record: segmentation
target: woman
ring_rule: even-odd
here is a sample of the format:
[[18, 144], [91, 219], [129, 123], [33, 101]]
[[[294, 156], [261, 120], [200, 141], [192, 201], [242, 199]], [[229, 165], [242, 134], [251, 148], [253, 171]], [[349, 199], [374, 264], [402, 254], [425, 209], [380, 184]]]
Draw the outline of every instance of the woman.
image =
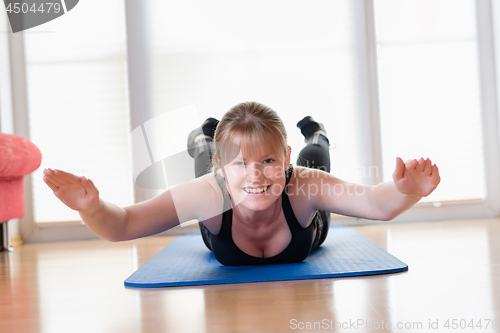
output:
[[[398, 157], [392, 181], [373, 186], [365, 186], [345, 182], [329, 174], [328, 140], [322, 125], [307, 117], [297, 123], [308, 145], [300, 152], [297, 168], [290, 166], [291, 149], [287, 143], [286, 132], [280, 118], [273, 110], [259, 103], [251, 102], [237, 105], [227, 112], [219, 122], [210, 117], [200, 129], [192, 132], [188, 139], [188, 151], [195, 159], [197, 179], [178, 185], [147, 201], [122, 208], [102, 200], [92, 181], [61, 171], [48, 169], [44, 171], [44, 180], [62, 202], [79, 213], [85, 223], [100, 237], [113, 241], [127, 240], [155, 234], [172, 228], [183, 222], [195, 219], [200, 221], [200, 227], [205, 243], [221, 263], [227, 265], [243, 265], [296, 262], [301, 261], [324, 241], [328, 230], [329, 212], [377, 220], [390, 220], [408, 209], [436, 188], [440, 180], [438, 168], [428, 159], [412, 160], [405, 163]], [[208, 172], [210, 161], [213, 165], [213, 172]]]

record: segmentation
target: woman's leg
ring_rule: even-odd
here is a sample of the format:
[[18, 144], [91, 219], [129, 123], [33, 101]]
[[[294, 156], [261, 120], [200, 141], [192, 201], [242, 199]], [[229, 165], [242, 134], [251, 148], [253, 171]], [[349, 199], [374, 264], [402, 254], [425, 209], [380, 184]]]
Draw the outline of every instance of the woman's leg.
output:
[[300, 151], [297, 162], [297, 165], [316, 169], [320, 169], [327, 172], [330, 172], [330, 164], [329, 141], [326, 135], [326, 131], [323, 125], [314, 121], [309, 115], [297, 123], [297, 126], [301, 131], [305, 138], [306, 146]]
[[[209, 173], [211, 171], [213, 152], [214, 154], [214, 143], [213, 138], [218, 121], [213, 118], [208, 118], [202, 125], [191, 132], [188, 137], [187, 147], [189, 155], [194, 158], [195, 176], [197, 178]], [[212, 250], [208, 234], [209, 232], [201, 220], [199, 226], [203, 241], [209, 250]]]
[[211, 171], [213, 153], [214, 151], [214, 144], [213, 140], [214, 134], [218, 121], [213, 118], [209, 118], [199, 127], [192, 131], [188, 137], [188, 143], [187, 143], [189, 155], [194, 158], [195, 176], [197, 178], [206, 174]]
[[[311, 117], [306, 117], [297, 124], [305, 138], [306, 145], [299, 153], [297, 161], [297, 165], [310, 168], [322, 170], [329, 173], [330, 171], [330, 164], [329, 141], [326, 135], [325, 129], [323, 125], [314, 121]], [[316, 234], [312, 249], [319, 247], [323, 243], [327, 236], [330, 224], [330, 212], [318, 211], [312, 222], [316, 224]]]
[[197, 141], [196, 146], [193, 150], [193, 154], [195, 171], [195, 177], [197, 178], [209, 173], [211, 169], [212, 163], [212, 159], [214, 148], [214, 144], [213, 139], [205, 138]]
[[321, 134], [316, 134], [306, 145], [299, 153], [297, 161], [297, 165], [301, 166], [315, 169], [319, 169], [329, 173], [330, 171], [330, 160], [329, 145], [329, 141], [327, 137]]

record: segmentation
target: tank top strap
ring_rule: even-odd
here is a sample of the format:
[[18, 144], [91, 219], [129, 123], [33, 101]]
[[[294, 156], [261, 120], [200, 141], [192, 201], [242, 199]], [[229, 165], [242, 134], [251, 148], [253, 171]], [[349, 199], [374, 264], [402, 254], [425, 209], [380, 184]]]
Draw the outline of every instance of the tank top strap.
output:
[[223, 208], [222, 223], [220, 232], [231, 233], [232, 215], [232, 207], [231, 200], [229, 194], [227, 190], [225, 179], [215, 172], [214, 175], [221, 190], [223, 195]]
[[288, 195], [288, 190], [289, 182], [293, 173], [293, 166], [291, 165], [285, 172], [286, 178], [286, 184], [284, 189], [282, 193], [282, 207], [284, 215], [290, 230], [298, 230], [303, 229], [296, 217], [293, 211]]
[[294, 165], [290, 164], [288, 169], [285, 172], [286, 182], [286, 186], [287, 186], [290, 180], [293, 173], [293, 166]]

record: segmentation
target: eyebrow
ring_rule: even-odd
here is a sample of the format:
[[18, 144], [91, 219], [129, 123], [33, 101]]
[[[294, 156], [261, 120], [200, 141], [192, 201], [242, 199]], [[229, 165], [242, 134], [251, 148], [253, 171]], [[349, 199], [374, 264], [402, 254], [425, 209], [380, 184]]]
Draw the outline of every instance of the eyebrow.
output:
[[[275, 159], [276, 155], [275, 153], [271, 153], [264, 155], [259, 158], [260, 159], [264, 160], [274, 157]], [[244, 162], [245, 161], [247, 160], [243, 157], [241, 157], [241, 158]], [[238, 159], [240, 158], [240, 157], [235, 158]]]

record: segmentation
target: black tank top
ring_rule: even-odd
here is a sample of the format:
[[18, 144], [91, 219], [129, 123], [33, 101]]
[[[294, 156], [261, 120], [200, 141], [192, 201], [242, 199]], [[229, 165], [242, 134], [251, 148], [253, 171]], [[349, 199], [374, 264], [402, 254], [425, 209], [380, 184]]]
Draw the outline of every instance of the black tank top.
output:
[[[315, 227], [315, 223], [311, 223], [308, 227], [303, 228], [297, 219], [292, 209], [287, 193], [288, 184], [292, 174], [293, 169], [292, 166], [286, 171], [286, 183], [284, 191], [282, 193], [282, 207], [285, 218], [292, 235], [291, 240], [287, 247], [279, 254], [265, 258], [252, 256], [247, 254], [237, 247], [232, 238], [231, 227], [232, 229], [232, 208], [227, 210], [223, 213], [221, 229], [217, 235], [212, 234], [201, 221], [200, 226], [204, 241], [207, 246], [213, 253], [217, 260], [223, 265], [232, 266], [267, 264], [290, 263], [299, 262], [305, 259], [311, 251]], [[229, 196], [224, 194], [224, 208], [231, 205]], [[219, 185], [224, 193], [228, 193], [224, 183], [219, 180]]]

